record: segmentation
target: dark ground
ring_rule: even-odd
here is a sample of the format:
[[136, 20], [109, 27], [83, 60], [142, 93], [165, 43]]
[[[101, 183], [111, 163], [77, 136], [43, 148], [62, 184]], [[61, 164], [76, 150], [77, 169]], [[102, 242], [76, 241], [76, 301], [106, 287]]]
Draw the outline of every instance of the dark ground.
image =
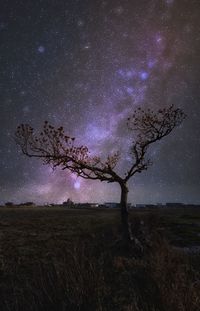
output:
[[150, 210], [146, 209], [131, 211], [131, 218], [134, 224], [135, 233], [144, 245], [144, 252], [122, 245], [120, 241], [120, 210], [78, 209], [68, 209], [61, 207], [10, 207], [1, 207], [0, 212], [0, 292], [2, 304], [1, 310], [34, 310], [132, 310], [139, 311], [171, 310], [196, 311], [200, 300], [199, 289], [199, 261], [200, 257], [197, 251], [200, 246], [200, 207]]

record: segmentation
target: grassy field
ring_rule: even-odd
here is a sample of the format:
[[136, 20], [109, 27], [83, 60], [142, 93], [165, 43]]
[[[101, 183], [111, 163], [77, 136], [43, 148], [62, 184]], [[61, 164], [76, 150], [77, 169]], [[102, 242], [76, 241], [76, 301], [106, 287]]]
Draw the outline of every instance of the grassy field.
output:
[[154, 311], [187, 310], [196, 311], [200, 302], [199, 263], [200, 256], [196, 253], [188, 254], [171, 246], [185, 247], [200, 246], [200, 208], [187, 208], [151, 210], [143, 209], [131, 211], [131, 217], [136, 236], [143, 242], [145, 248], [142, 252], [123, 244], [120, 239], [120, 210], [76, 209], [68, 209], [61, 207], [23, 207], [9, 208], [1, 207], [0, 212], [0, 284], [1, 310], [34, 310], [117, 310], [142, 311], [149, 310]]
[[133, 217], [138, 214], [140, 218], [141, 217], [150, 217], [155, 223], [156, 228], [163, 230], [164, 235], [168, 239], [171, 244], [176, 246], [185, 247], [200, 246], [200, 207], [187, 207], [187, 206], [183, 208], [163, 208], [152, 210], [148, 209], [144, 209], [143, 211], [140, 210], [137, 212], [132, 211]]

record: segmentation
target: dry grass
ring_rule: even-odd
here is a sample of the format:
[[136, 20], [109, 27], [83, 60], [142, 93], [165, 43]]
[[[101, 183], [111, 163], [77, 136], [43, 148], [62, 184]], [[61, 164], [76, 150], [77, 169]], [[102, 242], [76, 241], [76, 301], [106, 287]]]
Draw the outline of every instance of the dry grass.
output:
[[1, 311], [77, 311], [105, 311], [109, 310], [128, 311], [197, 311], [200, 304], [200, 278], [198, 270], [187, 255], [169, 245], [165, 239], [156, 228], [157, 219], [153, 217], [143, 217], [144, 224], [141, 224], [140, 216], [136, 217], [134, 224], [135, 235], [142, 241], [144, 248], [143, 253], [131, 245], [121, 243], [119, 227], [116, 223], [116, 218], [105, 218], [101, 214], [100, 218], [101, 226], [97, 220], [98, 212], [93, 219], [89, 213], [74, 216], [70, 213], [65, 217], [59, 218], [59, 212], [41, 213], [17, 213], [13, 216], [10, 210], [8, 214], [1, 215], [0, 222], [1, 229], [0, 246], [0, 280]]

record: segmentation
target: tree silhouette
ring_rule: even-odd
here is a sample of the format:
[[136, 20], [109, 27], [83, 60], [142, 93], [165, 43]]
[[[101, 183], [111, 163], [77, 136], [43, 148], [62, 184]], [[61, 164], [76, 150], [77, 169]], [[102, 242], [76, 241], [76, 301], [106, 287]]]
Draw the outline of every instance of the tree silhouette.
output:
[[131, 228], [128, 215], [129, 215], [127, 203], [128, 191], [128, 182], [136, 173], [140, 173], [148, 168], [152, 163], [147, 157], [147, 151], [150, 145], [171, 133], [173, 129], [181, 124], [185, 117], [184, 112], [180, 109], [173, 106], [166, 108], [160, 109], [156, 111], [149, 109], [145, 111], [140, 108], [136, 109], [131, 117], [126, 122], [132, 136], [132, 142], [130, 148], [131, 149], [132, 163], [123, 176], [120, 176], [117, 171], [117, 166], [121, 157], [119, 153], [107, 156], [106, 160], [102, 160], [99, 156], [90, 156], [90, 152], [86, 146], [75, 146], [75, 138], [69, 136], [65, 134], [63, 127], [55, 128], [45, 120], [43, 128], [39, 135], [35, 134], [33, 128], [27, 124], [23, 124], [19, 125], [15, 134], [16, 143], [20, 146], [23, 153], [29, 157], [41, 158], [45, 164], [50, 165], [54, 168], [60, 167], [64, 170], [68, 170], [85, 179], [104, 181], [111, 183], [119, 183], [121, 190], [121, 198], [120, 202], [121, 210], [121, 217], [123, 233], [124, 238], [130, 240], [134, 239]]

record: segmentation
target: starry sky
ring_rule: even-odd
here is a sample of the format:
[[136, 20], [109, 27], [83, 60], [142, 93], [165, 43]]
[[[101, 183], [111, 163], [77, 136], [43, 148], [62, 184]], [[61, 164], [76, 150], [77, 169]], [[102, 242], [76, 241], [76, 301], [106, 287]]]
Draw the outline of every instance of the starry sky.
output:
[[118, 185], [80, 179], [66, 171], [53, 170], [36, 159], [30, 159], [22, 155], [14, 140], [14, 132], [19, 123], [30, 123], [35, 129], [40, 128], [46, 119], [54, 126], [63, 126], [68, 134], [75, 137], [78, 145], [87, 145], [93, 154], [105, 156], [117, 150], [121, 152], [121, 160], [117, 169], [122, 175], [131, 160], [129, 150], [132, 139], [131, 134], [126, 127], [126, 120], [136, 107], [150, 107], [156, 109], [173, 104], [183, 109], [187, 117], [183, 124], [167, 137], [150, 148], [149, 155], [154, 163], [148, 170], [134, 177], [129, 183], [129, 202], [136, 203], [177, 202], [192, 203], [200, 203], [200, 102], [199, 98], [200, 64], [200, 0], [195, 0], [14, 0], [0, 0], [0, 119], [1, 128], [0, 143], [0, 203], [11, 201], [17, 203], [31, 201], [38, 203], [62, 202], [70, 198], [76, 202], [94, 202], [119, 201], [120, 194]]

